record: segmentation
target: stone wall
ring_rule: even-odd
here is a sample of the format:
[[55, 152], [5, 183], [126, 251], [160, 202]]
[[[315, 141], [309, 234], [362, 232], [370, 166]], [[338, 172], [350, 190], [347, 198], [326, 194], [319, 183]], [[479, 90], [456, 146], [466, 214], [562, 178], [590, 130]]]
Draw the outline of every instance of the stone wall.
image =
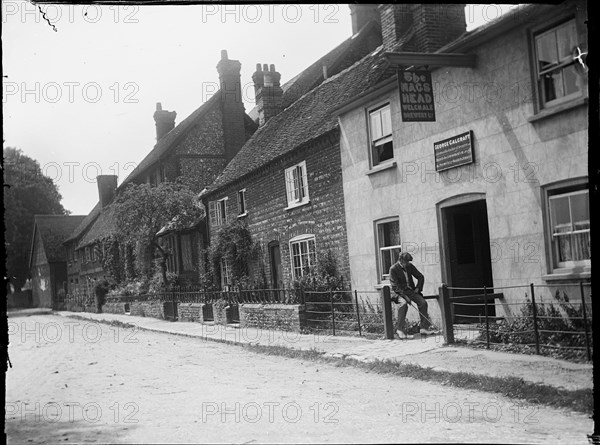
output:
[[227, 323], [226, 311], [227, 303], [220, 300], [211, 305], [213, 306], [214, 323], [219, 324], [226, 325]]
[[205, 321], [203, 311], [205, 304], [201, 303], [178, 303], [178, 321], [198, 322], [202, 323]]
[[104, 304], [102, 308], [102, 313], [124, 314], [126, 313], [125, 308], [125, 302], [112, 302], [112, 301]]
[[156, 300], [151, 300], [149, 301], [134, 301], [130, 302], [130, 315], [147, 317], [151, 317], [155, 318], [164, 319], [164, 311], [163, 302]]
[[240, 328], [249, 327], [264, 329], [268, 329], [290, 331], [299, 331], [305, 324], [305, 305], [263, 304], [242, 304], [239, 306], [240, 322]]

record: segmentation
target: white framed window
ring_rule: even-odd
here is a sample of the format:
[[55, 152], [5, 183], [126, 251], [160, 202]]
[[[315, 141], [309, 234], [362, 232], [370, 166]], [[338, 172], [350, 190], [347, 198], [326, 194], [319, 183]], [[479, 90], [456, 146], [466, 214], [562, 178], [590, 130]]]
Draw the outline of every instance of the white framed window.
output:
[[369, 121], [370, 153], [372, 166], [376, 166], [385, 161], [390, 160], [394, 158], [391, 112], [390, 103], [384, 105], [368, 111]]
[[90, 250], [89, 246], [87, 247], [85, 247], [85, 262], [88, 263], [90, 262]]
[[96, 260], [96, 258], [95, 245], [93, 245], [89, 247], [90, 253], [90, 262], [95, 262]]
[[537, 95], [540, 109], [547, 108], [578, 97], [583, 94], [583, 77], [577, 72], [576, 67], [579, 62], [574, 56], [578, 54], [578, 50], [581, 51], [575, 19], [571, 19], [544, 31], [535, 34], [533, 38], [534, 42], [535, 65], [537, 80]]
[[315, 236], [310, 234], [293, 237], [289, 242], [292, 273], [293, 279], [296, 279], [307, 274], [316, 264], [316, 247]]
[[216, 202], [216, 225], [222, 225], [226, 223], [227, 221], [227, 205], [228, 197], [226, 197], [217, 201]]
[[221, 276], [221, 289], [225, 291], [229, 291], [231, 284], [231, 268], [227, 261], [225, 260], [221, 260], [220, 264]]
[[389, 269], [396, 261], [401, 251], [401, 244], [398, 218], [391, 218], [376, 222], [376, 237], [378, 250], [377, 253], [378, 259], [379, 277], [380, 281], [389, 280]]
[[286, 191], [287, 197], [288, 208], [296, 207], [305, 204], [309, 202], [309, 197], [307, 176], [306, 161], [303, 161], [285, 170]]
[[547, 229], [549, 237], [552, 263], [552, 269], [569, 268], [580, 266], [589, 266], [591, 262], [590, 237], [589, 192], [586, 184], [548, 190], [547, 200], [548, 218], [549, 227]]
[[238, 217], [244, 216], [247, 215], [246, 198], [246, 189], [242, 189], [238, 191], [237, 199], [238, 197]]

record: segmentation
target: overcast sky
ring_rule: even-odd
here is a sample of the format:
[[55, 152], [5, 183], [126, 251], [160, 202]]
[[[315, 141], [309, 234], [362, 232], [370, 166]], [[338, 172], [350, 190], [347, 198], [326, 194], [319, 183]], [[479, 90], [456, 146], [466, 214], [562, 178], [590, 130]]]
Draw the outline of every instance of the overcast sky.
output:
[[[40, 6], [53, 27], [44, 18], [36, 5], [20, 0], [2, 0], [2, 18], [4, 145], [22, 149], [25, 154], [39, 161], [45, 174], [53, 178], [63, 197], [63, 205], [74, 214], [88, 214], [98, 200], [95, 178], [99, 174], [118, 174], [120, 183], [150, 151], [156, 142], [153, 115], [157, 102], [161, 102], [164, 109], [177, 111], [176, 125], [209, 98], [218, 88], [217, 64], [222, 49], [228, 50], [229, 58], [242, 62], [242, 84], [247, 112], [255, 105], [251, 77], [257, 63], [275, 64], [284, 83], [351, 35], [350, 13], [347, 5], [238, 5], [142, 6], [46, 5]], [[495, 18], [510, 7], [493, 5], [479, 6], [471, 5], [466, 8], [467, 29], [471, 29]]]

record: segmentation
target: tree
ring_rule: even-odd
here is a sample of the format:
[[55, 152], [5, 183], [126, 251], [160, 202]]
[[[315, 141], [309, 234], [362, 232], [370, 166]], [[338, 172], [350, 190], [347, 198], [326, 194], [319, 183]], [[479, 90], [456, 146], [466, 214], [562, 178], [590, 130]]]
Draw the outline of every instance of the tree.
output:
[[4, 216], [5, 228], [6, 269], [15, 290], [20, 291], [30, 273], [28, 266], [34, 223], [34, 214], [69, 214], [60, 203], [62, 198], [53, 180], [43, 174], [38, 161], [27, 156], [19, 149], [7, 147], [3, 149], [4, 167], [4, 202], [5, 212]]
[[168, 225], [170, 230], [178, 230], [191, 227], [201, 218], [205, 215], [203, 207], [199, 202], [195, 193], [187, 186], [179, 182], [165, 182], [155, 186], [147, 184], [130, 184], [116, 199], [114, 203], [114, 218], [118, 221], [116, 235], [119, 243], [137, 246], [136, 260], [141, 270], [145, 272], [148, 277], [153, 272], [152, 263], [157, 251], [161, 258], [160, 263], [163, 283], [167, 284], [166, 262], [169, 252], [165, 251], [159, 243], [157, 233], [164, 227]]

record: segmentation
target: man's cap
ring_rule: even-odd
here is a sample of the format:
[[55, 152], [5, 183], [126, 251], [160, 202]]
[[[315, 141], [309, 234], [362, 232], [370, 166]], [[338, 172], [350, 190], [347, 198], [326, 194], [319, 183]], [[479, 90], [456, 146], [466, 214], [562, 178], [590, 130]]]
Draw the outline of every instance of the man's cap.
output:
[[401, 254], [400, 252], [399, 259], [400, 259], [404, 261], [408, 262], [413, 260], [413, 258], [410, 253], [406, 252], [402, 252]]

